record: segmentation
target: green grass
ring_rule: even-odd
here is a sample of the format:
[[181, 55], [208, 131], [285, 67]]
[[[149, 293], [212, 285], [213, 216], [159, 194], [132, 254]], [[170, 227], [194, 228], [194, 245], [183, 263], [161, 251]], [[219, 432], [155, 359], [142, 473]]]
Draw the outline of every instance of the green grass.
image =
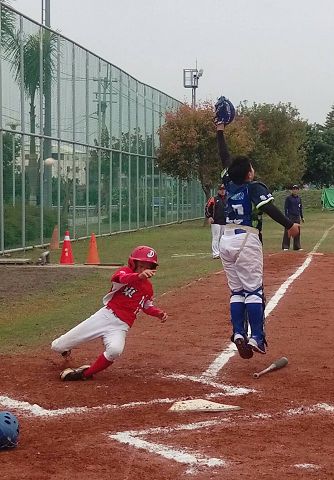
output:
[[[4, 302], [0, 312], [0, 347], [2, 352], [15, 351], [34, 345], [45, 344], [95, 311], [101, 304], [101, 297], [109, 290], [111, 270], [96, 270], [87, 273], [87, 276], [76, 281], [66, 279], [66, 270], [64, 270], [64, 277], [62, 282], [54, 286], [52, 292], [40, 292], [12, 301]], [[203, 221], [194, 221], [181, 224], [110, 236], [97, 239], [99, 253], [102, 262], [117, 262], [126, 263], [129, 254], [136, 245], [147, 244], [155, 248], [158, 252], [160, 266], [157, 274], [153, 281], [156, 295], [160, 294], [221, 269], [220, 260], [212, 260], [210, 252], [211, 234], [209, 226], [203, 226]], [[334, 212], [324, 211], [320, 209], [305, 209], [305, 223], [302, 227], [302, 247], [309, 252], [328, 228], [334, 224]], [[264, 252], [280, 252], [283, 228], [266, 217], [264, 221]], [[75, 263], [84, 263], [87, 255], [89, 241], [72, 242]], [[318, 251], [332, 253], [334, 249], [333, 234], [332, 231]], [[58, 263], [60, 251], [52, 253], [52, 261]], [[195, 253], [204, 255], [173, 257], [174, 254], [187, 255]]]

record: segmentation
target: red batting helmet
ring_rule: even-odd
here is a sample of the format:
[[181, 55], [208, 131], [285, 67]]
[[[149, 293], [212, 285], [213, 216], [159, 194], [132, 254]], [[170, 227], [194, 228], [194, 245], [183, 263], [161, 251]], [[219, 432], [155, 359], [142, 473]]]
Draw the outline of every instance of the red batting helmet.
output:
[[156, 251], [152, 248], [148, 246], [137, 246], [132, 252], [128, 260], [128, 265], [132, 270], [136, 267], [134, 261], [138, 261], [149, 262], [153, 264], [155, 269], [158, 265], [158, 260]]

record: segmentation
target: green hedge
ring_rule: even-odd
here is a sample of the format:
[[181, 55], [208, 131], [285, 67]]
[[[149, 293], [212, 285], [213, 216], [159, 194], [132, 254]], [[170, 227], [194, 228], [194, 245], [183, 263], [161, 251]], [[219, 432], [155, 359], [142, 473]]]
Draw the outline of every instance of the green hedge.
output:
[[[4, 211], [5, 225], [5, 248], [7, 249], [16, 248], [22, 246], [22, 212], [21, 205], [16, 207], [5, 205]], [[25, 235], [26, 243], [35, 244], [40, 244], [40, 230], [41, 212], [39, 206], [27, 205], [25, 211], [26, 223], [25, 221], [26, 228]], [[46, 244], [51, 237], [54, 228], [57, 223], [57, 211], [50, 209], [44, 209], [44, 229], [43, 233]], [[67, 224], [67, 219], [64, 219], [62, 223], [65, 225]]]

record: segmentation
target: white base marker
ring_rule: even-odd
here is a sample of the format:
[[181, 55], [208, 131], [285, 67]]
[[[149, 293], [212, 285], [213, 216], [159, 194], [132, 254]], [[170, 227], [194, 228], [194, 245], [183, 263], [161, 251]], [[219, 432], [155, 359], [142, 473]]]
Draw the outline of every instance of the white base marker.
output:
[[191, 400], [176, 401], [169, 409], [169, 411], [176, 412], [187, 412], [191, 411], [200, 412], [225, 412], [239, 410], [242, 408], [239, 406], [223, 404], [202, 399], [189, 399]]

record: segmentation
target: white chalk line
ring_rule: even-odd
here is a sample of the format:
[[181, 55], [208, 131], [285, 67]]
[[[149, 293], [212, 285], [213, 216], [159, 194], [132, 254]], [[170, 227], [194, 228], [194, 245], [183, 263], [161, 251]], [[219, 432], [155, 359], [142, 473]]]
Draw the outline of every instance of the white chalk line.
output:
[[211, 254], [207, 252], [198, 252], [200, 253], [183, 254], [178, 254], [176, 253], [171, 255], [171, 258], [190, 257], [199, 256], [211, 256]]
[[[28, 402], [17, 400], [7, 396], [2, 395], [0, 398], [0, 406], [17, 411], [28, 416], [39, 417], [55, 417], [79, 414], [88, 414], [102, 411], [113, 410], [132, 409], [160, 404], [173, 404], [174, 402], [189, 399], [189, 397], [167, 398], [154, 399], [147, 401], [140, 401], [123, 404], [108, 404], [90, 407], [85, 406], [81, 407], [68, 407], [60, 409], [46, 409], [37, 404], [32, 404]], [[213, 392], [215, 393], [206, 394], [201, 397], [208, 399], [220, 397], [226, 395], [222, 392]]]
[[204, 376], [200, 376], [181, 374], [170, 374], [163, 377], [164, 378], [170, 378], [178, 380], [186, 380], [190, 381], [204, 384], [223, 391], [222, 395], [231, 396], [236, 396], [245, 395], [252, 392], [253, 394], [256, 390], [243, 387], [238, 387], [226, 384], [214, 382]]
[[[279, 288], [271, 298], [266, 307], [265, 312], [266, 317], [268, 317], [278, 304], [283, 297], [290, 286], [309, 266], [314, 256], [314, 254], [318, 249], [329, 233], [334, 227], [334, 225], [327, 229], [307, 257], [303, 263]], [[232, 341], [227, 347], [209, 366], [206, 371], [202, 373], [202, 376], [207, 377], [216, 377], [220, 371], [236, 353], [237, 349]]]
[[217, 417], [212, 420], [187, 424], [181, 424], [171, 427], [154, 427], [142, 430], [132, 430], [106, 434], [111, 439], [138, 449], [144, 449], [149, 452], [187, 466], [186, 474], [196, 474], [199, 469], [207, 468], [228, 467], [232, 462], [223, 458], [210, 457], [196, 451], [186, 448], [179, 449], [163, 444], [154, 442], [141, 438], [150, 435], [167, 435], [182, 431], [197, 431], [205, 428], [214, 427], [225, 424], [234, 425], [242, 424], [244, 427], [244, 422], [248, 420], [264, 420], [272, 420], [276, 418], [290, 418], [295, 416], [325, 413], [334, 414], [334, 406], [326, 403], [321, 403], [308, 407], [300, 407], [273, 414], [263, 413], [259, 413], [251, 415], [241, 415], [225, 417]]
[[296, 468], [310, 470], [317, 470], [321, 468], [320, 466], [315, 464], [306, 463], [304, 464], [295, 464], [294, 467]]

